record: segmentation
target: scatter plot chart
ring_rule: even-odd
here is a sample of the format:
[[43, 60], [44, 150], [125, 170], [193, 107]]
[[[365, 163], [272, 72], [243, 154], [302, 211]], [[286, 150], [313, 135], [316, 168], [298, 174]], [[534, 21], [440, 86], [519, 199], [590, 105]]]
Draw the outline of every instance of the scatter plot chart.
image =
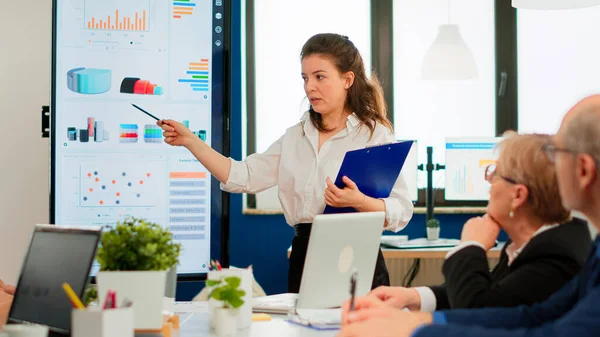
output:
[[101, 165], [88, 165], [82, 164], [80, 167], [80, 207], [155, 207], [157, 202], [156, 197], [157, 193], [161, 193], [160, 188], [157, 189], [157, 182], [164, 181], [164, 171], [158, 168], [154, 165], [150, 165], [143, 167], [138, 167], [131, 165], [120, 168], [119, 165], [109, 166], [105, 164]]

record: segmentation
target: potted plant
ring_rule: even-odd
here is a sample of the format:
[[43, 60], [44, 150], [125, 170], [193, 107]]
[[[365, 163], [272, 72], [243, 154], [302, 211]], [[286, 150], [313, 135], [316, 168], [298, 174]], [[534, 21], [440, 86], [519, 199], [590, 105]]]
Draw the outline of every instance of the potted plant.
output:
[[112, 228], [108, 228], [102, 235], [98, 252], [97, 259], [100, 265], [100, 271], [97, 275], [97, 288], [100, 304], [104, 303], [108, 290], [116, 291], [118, 306], [126, 299], [133, 302], [135, 328], [139, 330], [161, 330], [163, 323], [163, 300], [166, 284], [167, 271], [178, 264], [181, 245], [173, 242], [172, 234], [168, 230], [157, 224], [139, 218], [129, 217]]
[[83, 298], [82, 299], [84, 306], [86, 307], [90, 306], [93, 302], [97, 302], [98, 298], [96, 297], [98, 296], [97, 291], [96, 285], [90, 284], [88, 284], [85, 289]]
[[439, 239], [440, 225], [440, 221], [434, 218], [430, 218], [432, 219], [427, 220], [426, 224], [427, 234], [427, 239], [430, 240], [437, 240]]
[[245, 291], [240, 289], [241, 282], [241, 278], [237, 276], [228, 276], [218, 280], [206, 280], [206, 286], [211, 288], [209, 299], [215, 299], [220, 305], [213, 308], [212, 317], [216, 333], [220, 337], [227, 337], [234, 336], [237, 332], [237, 324], [239, 312], [238, 308], [240, 308], [244, 303], [243, 297], [247, 294]]

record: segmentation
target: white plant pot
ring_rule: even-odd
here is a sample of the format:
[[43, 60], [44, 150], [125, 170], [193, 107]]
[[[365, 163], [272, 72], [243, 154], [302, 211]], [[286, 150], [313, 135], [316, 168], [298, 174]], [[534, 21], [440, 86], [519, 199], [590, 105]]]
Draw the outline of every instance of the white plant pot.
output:
[[208, 301], [209, 313], [209, 318], [210, 328], [214, 330], [216, 326], [216, 317], [215, 312], [216, 314], [217, 309], [222, 308], [222, 302], [216, 300], [212, 298], [211, 297]]
[[177, 266], [173, 266], [168, 270], [167, 275], [165, 291], [165, 297], [174, 299], [176, 298], [177, 276]]
[[[253, 276], [251, 271], [247, 269], [228, 268], [217, 271], [210, 271], [207, 275], [207, 279], [212, 280], [220, 280], [224, 277], [233, 276], [238, 276], [241, 280], [240, 289], [245, 291], [245, 296], [242, 297], [244, 304], [240, 307], [236, 309], [239, 311], [237, 328], [241, 330], [249, 327], [252, 323], [252, 284]], [[210, 302], [209, 307], [210, 309]]]
[[218, 337], [234, 337], [237, 333], [237, 325], [239, 313], [239, 310], [235, 309], [223, 308], [214, 308], [215, 332]]
[[440, 227], [434, 228], [429, 228], [428, 226], [427, 231], [427, 239], [430, 240], [438, 240], [439, 238]]
[[106, 272], [99, 272], [96, 277], [97, 283], [99, 301], [99, 305], [103, 305], [108, 290], [116, 291], [117, 306], [120, 306], [125, 298], [133, 302], [134, 318], [134, 328], [137, 330], [158, 330], [162, 329], [163, 321], [163, 298], [165, 293], [166, 279], [167, 271], [110, 271]]

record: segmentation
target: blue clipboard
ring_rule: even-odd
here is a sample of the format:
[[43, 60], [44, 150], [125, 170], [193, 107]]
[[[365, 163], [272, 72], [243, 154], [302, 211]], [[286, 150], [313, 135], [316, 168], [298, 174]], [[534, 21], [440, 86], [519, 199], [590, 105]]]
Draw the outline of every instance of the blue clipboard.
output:
[[[404, 141], [400, 142], [380, 145], [352, 151], [346, 153], [334, 184], [339, 188], [345, 187], [341, 177], [346, 176], [356, 183], [359, 190], [366, 195], [373, 198], [388, 198], [396, 182], [414, 141]], [[350, 207], [342, 208], [337, 208], [327, 205], [324, 210], [324, 214], [357, 212], [354, 208]]]

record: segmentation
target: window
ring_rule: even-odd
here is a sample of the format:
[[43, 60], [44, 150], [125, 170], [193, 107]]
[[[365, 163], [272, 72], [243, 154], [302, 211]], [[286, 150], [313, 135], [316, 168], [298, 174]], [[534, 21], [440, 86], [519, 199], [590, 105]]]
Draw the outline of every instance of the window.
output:
[[[496, 74], [495, 55], [495, 4], [493, 0], [469, 0], [453, 1], [431, 0], [395, 0], [393, 9], [394, 61], [394, 122], [397, 139], [415, 139], [418, 143], [418, 161], [423, 164], [427, 160], [426, 147], [433, 146], [433, 162], [444, 164], [445, 144], [445, 137], [494, 137], [496, 132], [495, 78]], [[420, 79], [421, 66], [426, 53], [436, 37], [439, 24], [457, 24], [463, 39], [475, 58], [478, 70], [478, 77], [472, 80], [460, 81], [428, 81]], [[437, 170], [434, 174], [434, 188], [443, 188], [445, 172]], [[426, 187], [426, 172], [419, 171], [418, 185], [421, 189]]]
[[[254, 35], [248, 38], [253, 39], [254, 55], [249, 55], [248, 66], [254, 64], [254, 78], [248, 78], [248, 85], [254, 85], [255, 107], [248, 106], [249, 113], [254, 113], [255, 133], [250, 132], [249, 137], [254, 136], [254, 152], [263, 152], [284, 133], [287, 128], [297, 123], [302, 115], [308, 108], [308, 102], [305, 97], [301, 75], [300, 52], [303, 45], [310, 37], [318, 33], [336, 33], [348, 36], [360, 51], [367, 68], [371, 66], [371, 29], [370, 0], [309, 0], [297, 1], [259, 0], [246, 7], [254, 9], [253, 25]], [[277, 191], [271, 190], [256, 195], [256, 208], [278, 208]]]
[[366, 65], [370, 65], [370, 2], [366, 0], [313, 0], [295, 1], [261, 0], [254, 3], [255, 53], [254, 57], [255, 73], [256, 111], [256, 151], [261, 152], [265, 150], [284, 133], [286, 128], [296, 124], [302, 115], [308, 108], [308, 103], [305, 97], [301, 75], [300, 52], [303, 45], [310, 37], [318, 33], [338, 33], [348, 36], [359, 49]]
[[[509, 129], [516, 129], [517, 118], [516, 11], [506, 0], [309, 0], [303, 1], [245, 0], [248, 24], [246, 33], [247, 67], [243, 74], [247, 79], [247, 150], [249, 154], [263, 151], [283, 134], [286, 128], [295, 124], [308, 107], [301, 80], [299, 54], [302, 46], [309, 37], [317, 33], [332, 32], [349, 36], [360, 50], [366, 65], [378, 70], [385, 89], [386, 100], [394, 121], [397, 139], [418, 141], [418, 163], [426, 163], [426, 148], [431, 145], [434, 149], [433, 163], [445, 164], [445, 138], [450, 137], [494, 137]], [[463, 81], [428, 81], [421, 79], [421, 66], [426, 53], [437, 36], [439, 24], [458, 24], [461, 36], [474, 56], [478, 71], [477, 79]], [[249, 197], [246, 204], [249, 208], [266, 209], [280, 208], [276, 188]], [[435, 197], [436, 204], [448, 206], [482, 206], [483, 202], [445, 202], [442, 189]], [[445, 188], [445, 171], [434, 171], [434, 189]], [[419, 171], [417, 185], [423, 190], [426, 186], [426, 171]], [[421, 189], [417, 206], [425, 205], [425, 195]], [[406, 181], [409, 186], [416, 183]]]
[[597, 63], [600, 58], [600, 47], [597, 43], [597, 33], [600, 29], [600, 7], [592, 7], [584, 9], [552, 11], [518, 11], [518, 72], [519, 108], [518, 119], [520, 132], [531, 132], [552, 133], [556, 132], [564, 115], [574, 104], [585, 96], [600, 92], [598, 81], [600, 77], [600, 68]]

